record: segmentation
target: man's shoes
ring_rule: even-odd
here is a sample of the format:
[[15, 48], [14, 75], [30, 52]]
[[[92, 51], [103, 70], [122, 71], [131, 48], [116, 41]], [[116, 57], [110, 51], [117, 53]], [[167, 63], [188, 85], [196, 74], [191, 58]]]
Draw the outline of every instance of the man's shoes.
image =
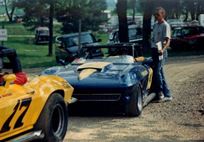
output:
[[163, 100], [164, 99], [164, 95], [161, 91], [160, 93], [158, 93], [159, 100]]
[[161, 92], [159, 93], [158, 94], [158, 102], [167, 102], [172, 101], [173, 98], [171, 96], [169, 97], [165, 97], [163, 93]]
[[173, 98], [171, 97], [164, 97], [162, 100], [165, 102], [172, 101]]

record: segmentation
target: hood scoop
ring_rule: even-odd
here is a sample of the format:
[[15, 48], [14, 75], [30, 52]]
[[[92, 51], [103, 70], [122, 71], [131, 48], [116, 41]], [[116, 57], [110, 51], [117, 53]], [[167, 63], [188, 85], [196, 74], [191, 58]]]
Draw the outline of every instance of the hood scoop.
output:
[[111, 64], [110, 62], [92, 62], [90, 63], [86, 63], [82, 65], [77, 68], [77, 71], [80, 72], [79, 75], [79, 80], [82, 80], [88, 77], [94, 73], [98, 71], [100, 71], [106, 67], [107, 66]]
[[86, 70], [82, 70], [79, 75], [79, 80], [82, 80], [88, 77], [94, 73], [98, 71], [95, 69], [84, 69]]

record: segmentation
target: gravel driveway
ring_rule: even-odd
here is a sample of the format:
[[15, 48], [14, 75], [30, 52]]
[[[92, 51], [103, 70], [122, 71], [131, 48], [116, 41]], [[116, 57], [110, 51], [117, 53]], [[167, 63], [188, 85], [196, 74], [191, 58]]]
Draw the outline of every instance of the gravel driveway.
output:
[[105, 106], [94, 105], [89, 108], [78, 108], [82, 112], [92, 112], [97, 109], [97, 113], [87, 114], [79, 114], [71, 115], [69, 121], [69, 126], [67, 134], [64, 141], [73, 142], [149, 142], [160, 141], [158, 142], [170, 141], [174, 142], [179, 141], [185, 141], [189, 142], [193, 141], [200, 142], [204, 142], [204, 56], [196, 56], [194, 57], [180, 57], [170, 58], [168, 63], [165, 68], [166, 72], [166, 76], [170, 86], [173, 96], [173, 101], [164, 103], [152, 103], [147, 106], [140, 117], [129, 118], [120, 114], [115, 113], [112, 109], [111, 105], [103, 105]]

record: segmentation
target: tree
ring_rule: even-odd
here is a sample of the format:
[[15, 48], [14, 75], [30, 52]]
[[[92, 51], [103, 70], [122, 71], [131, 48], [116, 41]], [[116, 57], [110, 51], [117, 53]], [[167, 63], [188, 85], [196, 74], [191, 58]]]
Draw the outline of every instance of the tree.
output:
[[82, 23], [82, 31], [93, 30], [98, 30], [100, 24], [106, 21], [107, 19], [104, 14], [103, 11], [107, 8], [106, 1], [104, 0], [68, 0], [70, 1], [65, 0], [61, 0], [57, 2], [56, 11], [56, 17], [59, 22], [62, 22], [63, 26], [62, 30], [64, 33], [77, 32], [78, 32], [79, 26], [78, 28], [79, 22], [80, 19]]
[[25, 14], [24, 17], [24, 25], [30, 27], [33, 29], [39, 26], [48, 26], [49, 28], [49, 39], [48, 52], [48, 56], [52, 56], [53, 54], [53, 24], [54, 12], [54, 8], [55, 0], [18, 0], [18, 2], [16, 2], [16, 6], [23, 9]]
[[4, 0], [4, 4], [6, 13], [9, 20], [9, 22], [13, 22], [13, 16], [16, 8], [15, 4], [15, 0]]
[[151, 20], [153, 12], [154, 5], [153, 2], [154, 4], [153, 0], [143, 0], [141, 4], [143, 8], [143, 46], [145, 50], [150, 49], [151, 45]]
[[128, 31], [127, 15], [127, 1], [125, 0], [118, 0], [117, 4], [116, 6], [118, 15], [119, 23], [119, 41], [122, 42], [129, 42]]
[[55, 1], [54, 0], [50, 0], [48, 1], [49, 7], [49, 27], [48, 25], [49, 29], [49, 43], [48, 52], [48, 56], [52, 56], [53, 54], [53, 26], [54, 12], [55, 11], [54, 8], [54, 3]]
[[196, 14], [197, 18], [198, 18], [200, 14], [204, 13], [204, 1], [202, 0], [198, 0], [198, 2], [197, 7], [198, 5], [197, 10], [197, 16]]
[[135, 21], [136, 7], [136, 0], [128, 0], [128, 9], [129, 7], [132, 11], [132, 21]]
[[24, 13], [25, 13], [23, 17], [24, 21], [24, 25], [31, 28], [32, 29], [34, 29], [39, 26], [48, 26], [49, 20], [49, 5], [48, 0], [17, 0], [16, 5], [18, 8], [23, 9]]

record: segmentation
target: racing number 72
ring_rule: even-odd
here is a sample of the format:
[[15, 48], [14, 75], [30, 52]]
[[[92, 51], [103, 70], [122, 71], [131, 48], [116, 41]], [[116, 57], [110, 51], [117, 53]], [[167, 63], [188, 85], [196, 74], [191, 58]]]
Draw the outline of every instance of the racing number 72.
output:
[[29, 107], [32, 100], [32, 98], [25, 98], [27, 99], [18, 100], [16, 105], [15, 106], [13, 110], [13, 112], [8, 118], [5, 122], [0, 131], [0, 133], [6, 132], [10, 130], [12, 128], [9, 126], [11, 122], [14, 117], [18, 112], [19, 111], [23, 108], [21, 107], [25, 107], [25, 109], [20, 115], [15, 123], [14, 128], [15, 129], [20, 127], [23, 126], [23, 122], [22, 121], [25, 115], [28, 110]]

